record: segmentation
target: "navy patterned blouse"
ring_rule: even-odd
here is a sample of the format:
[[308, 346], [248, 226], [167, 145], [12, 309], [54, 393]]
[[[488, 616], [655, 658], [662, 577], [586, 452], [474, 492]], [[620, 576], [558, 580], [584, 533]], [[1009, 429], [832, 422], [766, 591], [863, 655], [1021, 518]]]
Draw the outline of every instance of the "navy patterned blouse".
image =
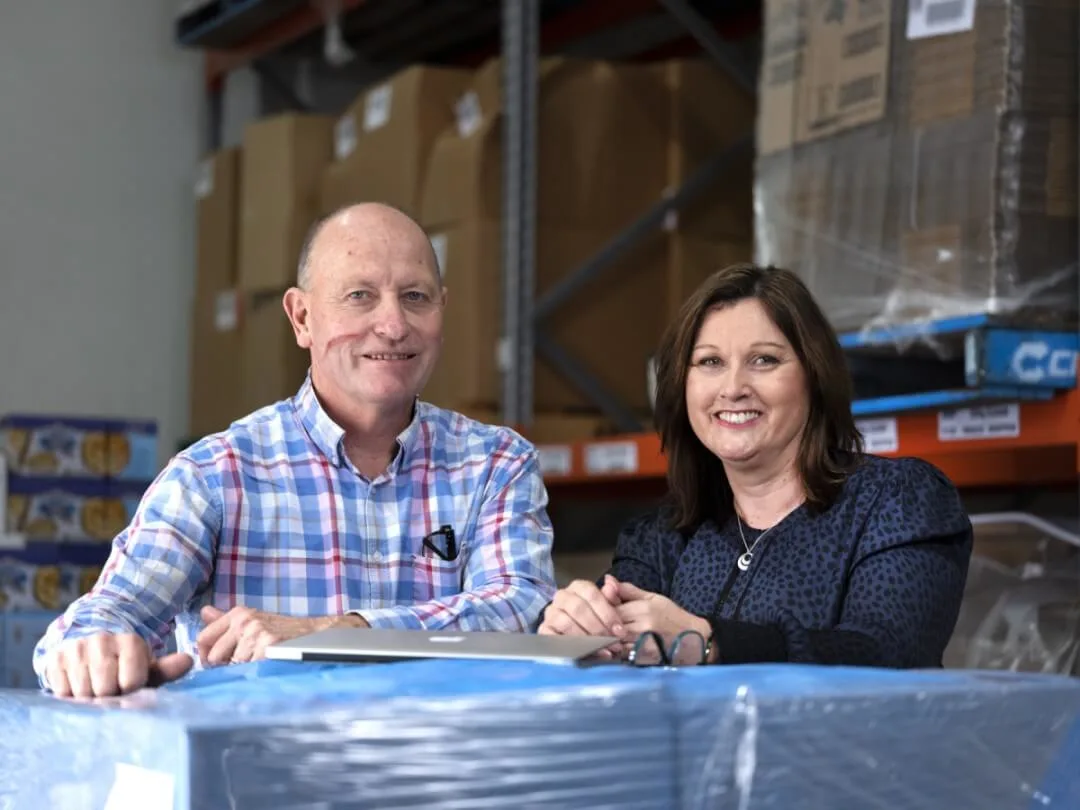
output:
[[[708, 521], [687, 537], [668, 527], [663, 509], [633, 521], [621, 532], [609, 574], [640, 588], [667, 596], [686, 611], [711, 620], [720, 663], [789, 662], [902, 668], [939, 666], [957, 620], [971, 554], [972, 530], [956, 489], [938, 469], [918, 459], [887, 459], [869, 456], [848, 478], [833, 506], [815, 515], [805, 504], [792, 512], [763, 537], [746, 572], [735, 564], [745, 549], [734, 517], [722, 528]], [[747, 543], [752, 546], [760, 532], [744, 528]]]

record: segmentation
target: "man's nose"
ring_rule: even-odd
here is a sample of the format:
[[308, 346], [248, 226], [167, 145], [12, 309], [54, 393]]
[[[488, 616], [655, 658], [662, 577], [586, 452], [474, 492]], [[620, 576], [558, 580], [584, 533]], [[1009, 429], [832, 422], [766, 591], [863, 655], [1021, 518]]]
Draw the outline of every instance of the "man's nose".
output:
[[375, 331], [378, 335], [392, 341], [400, 341], [409, 335], [409, 325], [400, 302], [396, 299], [384, 299], [376, 313]]

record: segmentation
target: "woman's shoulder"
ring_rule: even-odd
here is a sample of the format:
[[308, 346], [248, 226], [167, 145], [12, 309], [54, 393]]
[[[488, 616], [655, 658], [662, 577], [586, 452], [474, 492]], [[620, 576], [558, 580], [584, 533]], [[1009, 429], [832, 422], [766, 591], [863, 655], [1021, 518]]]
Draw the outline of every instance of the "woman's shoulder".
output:
[[864, 455], [846, 480], [840, 499], [849, 502], [865, 519], [865, 525], [872, 528], [882, 542], [897, 541], [970, 533], [970, 523], [957, 488], [938, 467], [922, 459], [910, 457], [892, 458]]

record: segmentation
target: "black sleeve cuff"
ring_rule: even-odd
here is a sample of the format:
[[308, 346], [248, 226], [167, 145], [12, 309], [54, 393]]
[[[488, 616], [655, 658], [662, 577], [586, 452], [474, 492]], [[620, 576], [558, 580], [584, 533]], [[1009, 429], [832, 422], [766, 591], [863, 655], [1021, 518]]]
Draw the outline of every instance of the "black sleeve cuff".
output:
[[710, 620], [713, 636], [713, 644], [717, 651], [716, 664], [738, 664], [784, 662], [788, 661], [788, 653], [786, 639], [780, 628], [774, 625], [763, 625], [727, 620]]

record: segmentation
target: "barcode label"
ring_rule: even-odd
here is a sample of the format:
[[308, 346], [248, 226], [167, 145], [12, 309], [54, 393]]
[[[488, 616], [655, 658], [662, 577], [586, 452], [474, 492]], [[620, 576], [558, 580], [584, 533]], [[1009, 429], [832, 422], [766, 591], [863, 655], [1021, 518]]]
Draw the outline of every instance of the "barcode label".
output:
[[208, 197], [213, 193], [214, 185], [214, 164], [212, 159], [208, 158], [200, 162], [197, 173], [194, 190], [196, 199], [204, 199]]
[[239, 300], [235, 291], [225, 291], [217, 294], [215, 298], [214, 320], [215, 330], [223, 332], [232, 331], [238, 328], [239, 316]]
[[857, 420], [856, 426], [863, 438], [865, 452], [873, 455], [885, 453], [897, 453], [899, 448], [897, 419], [893, 417]]
[[957, 33], [972, 30], [974, 26], [975, 4], [977, 0], [923, 0], [919, 2], [912, 1], [909, 6], [907, 26], [907, 39], [920, 39]]
[[537, 447], [538, 458], [542, 474], [546, 476], [565, 476], [572, 473], [572, 451], [569, 446], [561, 445], [546, 445]]
[[455, 115], [459, 137], [467, 138], [476, 132], [482, 124], [483, 116], [478, 94], [474, 91], [469, 91], [461, 96], [455, 105]]
[[614, 442], [588, 445], [585, 450], [585, 469], [587, 474], [594, 475], [617, 473], [635, 473], [638, 467], [637, 446], [632, 442]]
[[1020, 436], [1020, 409], [1017, 403], [1006, 404], [942, 411], [938, 413], [938, 437], [940, 441], [958, 441], [979, 439], [1014, 438]]

